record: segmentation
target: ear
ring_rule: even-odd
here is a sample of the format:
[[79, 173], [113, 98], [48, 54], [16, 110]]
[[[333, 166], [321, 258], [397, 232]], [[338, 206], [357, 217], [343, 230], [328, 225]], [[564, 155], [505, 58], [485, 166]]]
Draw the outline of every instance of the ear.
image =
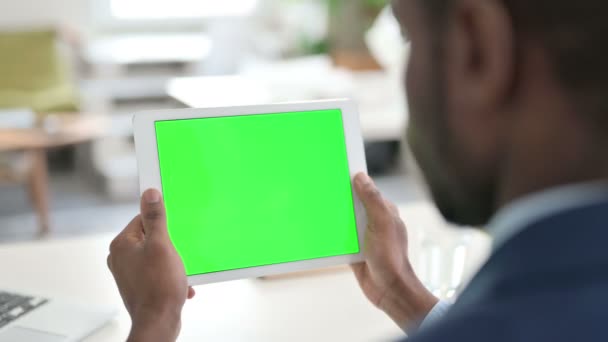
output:
[[447, 36], [445, 61], [447, 80], [447, 94], [450, 107], [453, 111], [458, 113], [459, 119], [473, 123], [460, 115], [475, 116], [467, 118], [481, 124], [487, 124], [489, 120], [497, 119], [488, 116], [495, 115], [500, 112], [499, 108], [508, 102], [515, 78], [515, 57], [514, 43], [515, 35], [510, 14], [501, 0], [461, 0], [454, 2]]

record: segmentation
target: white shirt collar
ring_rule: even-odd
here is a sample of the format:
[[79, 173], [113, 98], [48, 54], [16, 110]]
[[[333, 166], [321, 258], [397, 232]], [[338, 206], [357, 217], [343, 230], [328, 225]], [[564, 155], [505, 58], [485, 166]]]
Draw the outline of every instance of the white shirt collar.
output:
[[494, 251], [534, 222], [551, 216], [559, 212], [586, 206], [602, 200], [608, 198], [608, 182], [601, 181], [562, 186], [553, 188], [529, 195], [516, 200], [505, 206], [498, 211], [491, 220], [487, 228], [487, 230], [494, 239], [493, 247]]

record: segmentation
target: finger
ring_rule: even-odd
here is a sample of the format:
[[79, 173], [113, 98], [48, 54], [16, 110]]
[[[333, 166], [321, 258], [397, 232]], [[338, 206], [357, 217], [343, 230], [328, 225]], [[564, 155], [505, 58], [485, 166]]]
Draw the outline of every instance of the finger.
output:
[[368, 211], [383, 211], [386, 209], [384, 200], [381, 194], [375, 185], [373, 181], [368, 175], [362, 173], [355, 176], [355, 189], [359, 197]]
[[107, 257], [107, 265], [109, 270], [112, 271], [112, 256], [110, 253]]
[[400, 214], [399, 210], [397, 206], [391, 202], [385, 199], [385, 204], [388, 209], [389, 209], [392, 214], [396, 216], [400, 216]]
[[368, 280], [367, 277], [369, 276], [367, 263], [366, 262], [363, 262], [359, 263], [350, 265], [354, 275], [357, 281], [362, 287], [366, 284]]
[[143, 237], [143, 231], [142, 220], [141, 215], [136, 215], [123, 230], [117, 235], [116, 239], [118, 239], [126, 236], [130, 236]]
[[155, 235], [163, 237], [167, 235], [166, 220], [165, 208], [162, 200], [162, 196], [158, 190], [150, 189], [142, 194], [141, 205], [141, 211], [144, 233], [147, 236], [151, 237]]
[[127, 242], [135, 242], [143, 240], [143, 233], [141, 219], [140, 215], [138, 215], [132, 219], [130, 223], [117, 235], [111, 243], [109, 247], [110, 252], [115, 251], [119, 246], [123, 245]]
[[365, 262], [359, 262], [361, 263], [351, 264], [350, 266], [353, 272], [358, 279], [362, 274], [367, 266]]
[[126, 246], [134, 244], [142, 241], [144, 236], [143, 230], [141, 223], [141, 219], [139, 215], [137, 215], [131, 221], [111, 242], [109, 247], [110, 253], [114, 253], [120, 249]]
[[381, 194], [369, 176], [362, 173], [355, 176], [355, 189], [361, 201], [365, 207], [367, 212], [368, 218], [370, 222], [370, 229], [372, 231], [378, 227], [383, 227], [390, 224], [390, 218], [392, 214]]
[[188, 299], [192, 299], [196, 294], [195, 290], [193, 289], [195, 288], [189, 287], [188, 288], [188, 292], [187, 297]]

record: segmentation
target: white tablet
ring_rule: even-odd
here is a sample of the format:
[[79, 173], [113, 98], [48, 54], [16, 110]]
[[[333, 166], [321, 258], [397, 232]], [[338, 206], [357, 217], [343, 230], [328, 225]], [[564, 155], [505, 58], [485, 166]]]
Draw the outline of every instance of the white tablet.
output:
[[357, 173], [367, 171], [357, 109], [350, 100], [326, 101], [235, 107], [139, 112], [133, 119], [141, 192], [153, 187], [162, 191], [166, 205], [168, 229], [172, 240], [183, 261], [191, 285], [270, 275], [358, 262], [362, 260], [364, 230], [367, 223], [363, 207], [354, 192], [352, 181]]

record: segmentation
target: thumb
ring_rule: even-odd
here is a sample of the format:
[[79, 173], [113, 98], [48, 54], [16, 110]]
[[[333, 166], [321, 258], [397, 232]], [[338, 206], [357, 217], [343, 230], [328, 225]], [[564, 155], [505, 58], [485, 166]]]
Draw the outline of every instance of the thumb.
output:
[[145, 236], [150, 237], [156, 235], [160, 235], [167, 234], [166, 219], [165, 209], [161, 193], [157, 190], [153, 189], [149, 189], [142, 194], [141, 205], [141, 215]]
[[386, 202], [370, 177], [366, 174], [360, 173], [355, 178], [354, 185], [355, 183], [355, 190], [359, 198], [363, 204], [366, 210], [369, 222], [368, 231], [375, 232], [383, 227], [389, 226], [392, 215], [391, 210], [387, 205]]

